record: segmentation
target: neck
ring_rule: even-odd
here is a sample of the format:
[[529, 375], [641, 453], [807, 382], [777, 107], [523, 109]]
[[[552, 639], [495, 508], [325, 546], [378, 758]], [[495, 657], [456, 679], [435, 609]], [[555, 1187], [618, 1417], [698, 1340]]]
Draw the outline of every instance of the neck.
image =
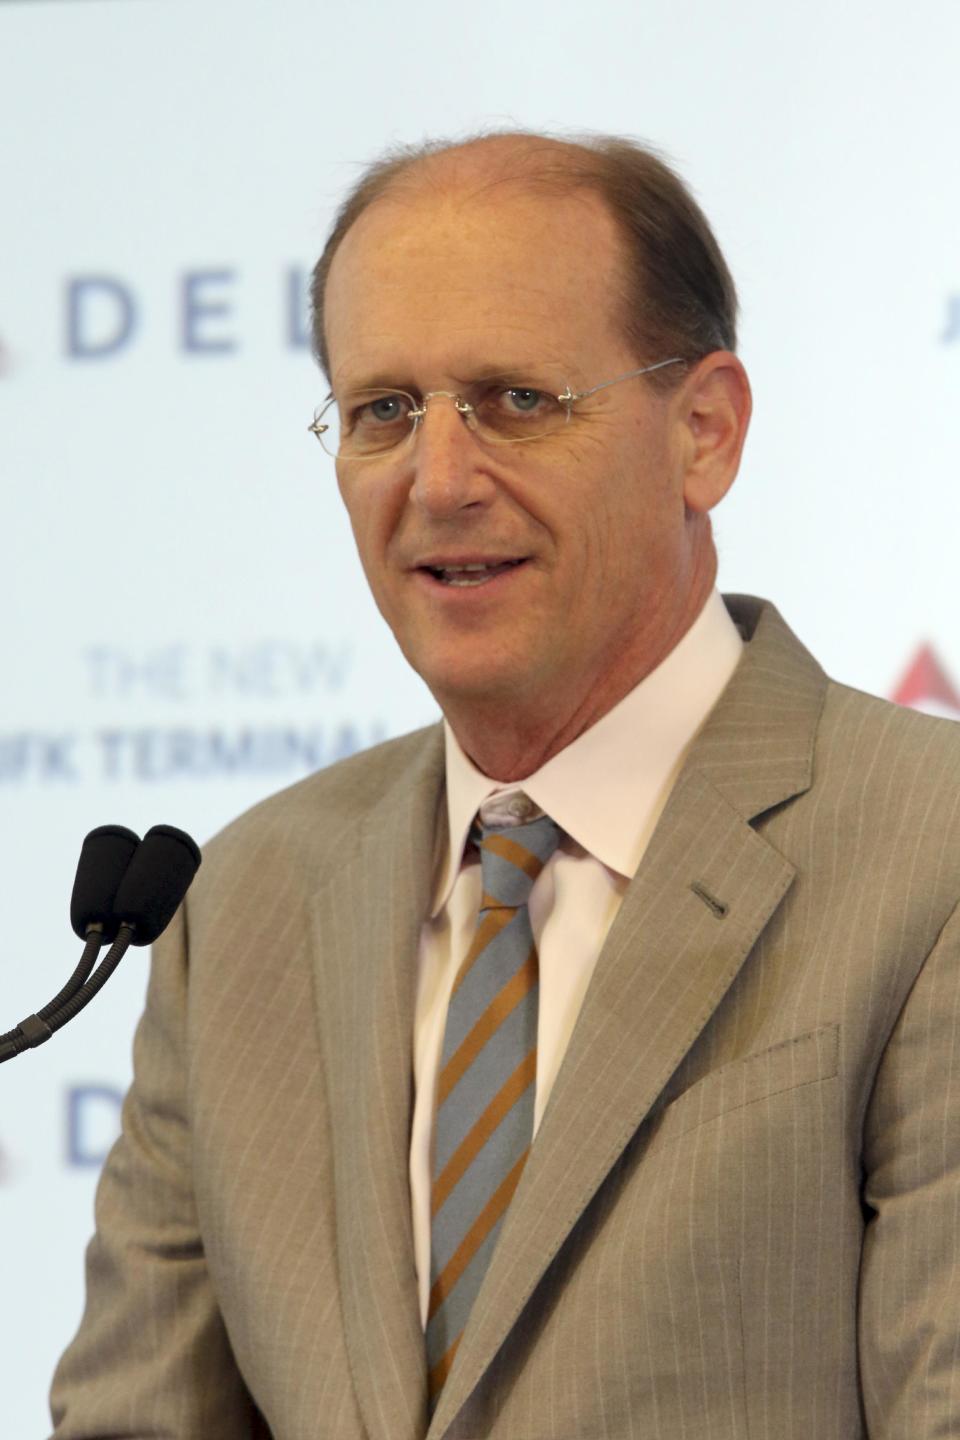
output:
[[547, 692], [482, 694], [469, 697], [437, 697], [461, 748], [481, 772], [502, 784], [524, 780], [601, 719], [664, 660], [684, 636], [699, 615], [716, 579], [714, 570], [674, 613], [653, 616], [642, 645], [636, 646], [628, 664], [622, 652], [612, 666], [587, 668], [575, 683], [564, 677], [564, 684]]

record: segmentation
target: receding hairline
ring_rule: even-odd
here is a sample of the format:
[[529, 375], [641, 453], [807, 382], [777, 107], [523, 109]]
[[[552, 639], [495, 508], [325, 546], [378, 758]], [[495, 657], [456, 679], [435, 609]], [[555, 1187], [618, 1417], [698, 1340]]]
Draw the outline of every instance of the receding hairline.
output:
[[[627, 284], [628, 239], [596, 176], [597, 157], [616, 143], [619, 137], [597, 136], [558, 137], [534, 132], [509, 130], [478, 133], [454, 142], [440, 140], [392, 146], [369, 170], [361, 188], [366, 191], [361, 208], [340, 236], [324, 277], [325, 292], [339, 249], [367, 215], [393, 205], [416, 207], [433, 199], [438, 203], [455, 200], [470, 204], [512, 193], [518, 198], [544, 196], [592, 199], [611, 223], [619, 245], [619, 289]], [[644, 144], [644, 151], [660, 161], [652, 147]]]
[[[366, 212], [385, 204], [460, 198], [465, 201], [494, 198], [508, 188], [519, 196], [590, 197], [612, 223], [620, 259], [611, 288], [625, 319], [625, 335], [641, 356], [645, 338], [677, 329], [692, 359], [717, 348], [736, 349], [736, 288], [712, 230], [695, 197], [667, 156], [650, 143], [615, 134], [589, 133], [558, 135], [510, 129], [481, 132], [457, 140], [440, 139], [390, 147], [362, 176], [342, 206], [313, 274], [311, 289], [314, 354], [326, 374], [330, 368], [323, 325], [325, 283], [341, 243]], [[667, 388], [681, 377], [667, 374], [654, 382]], [[659, 285], [667, 300], [660, 304]]]
[[[582, 180], [568, 167], [548, 174], [541, 167], [524, 174], [508, 163], [492, 166], [484, 164], [471, 171], [448, 160], [449, 151], [415, 159], [375, 189], [340, 237], [325, 275], [325, 291], [342, 250], [348, 249], [356, 231], [358, 240], [369, 220], [376, 224], [376, 216], [396, 210], [400, 212], [399, 223], [404, 224], [407, 210], [417, 223], [420, 215], [440, 210], [448, 204], [456, 215], [465, 214], [475, 207], [482, 212], [484, 205], [552, 199], [582, 204], [587, 217], [607, 227], [617, 249], [621, 284], [627, 281], [627, 238], [617, 216], [599, 187], [586, 176]], [[458, 151], [473, 143], [466, 142]]]
[[[362, 207], [340, 238], [340, 243], [367, 211], [388, 203], [417, 204], [434, 196], [438, 201], [457, 197], [467, 202], [494, 197], [505, 189], [522, 196], [587, 194], [595, 198], [620, 235], [623, 229], [597, 178], [597, 159], [618, 146], [633, 149], [631, 143], [616, 137], [583, 135], [564, 138], [524, 131], [496, 131], [477, 134], [455, 142], [440, 140], [391, 147], [369, 171], [362, 188], [366, 191]], [[646, 143], [643, 148], [655, 163], [668, 163]]]
[[[344, 231], [329, 264], [324, 283], [324, 314], [329, 286], [342, 250], [349, 253], [352, 239], [360, 242], [368, 222], [377, 223], [376, 217], [397, 208], [415, 215], [418, 209], [453, 205], [458, 210], [503, 202], [531, 200], [582, 201], [592, 220], [606, 226], [615, 246], [615, 261], [609, 276], [611, 322], [616, 325], [617, 304], [629, 286], [628, 241], [619, 220], [593, 176], [579, 173], [586, 152], [579, 145], [521, 132], [499, 132], [450, 145], [439, 141], [435, 150], [424, 151], [424, 147], [402, 147], [390, 152], [371, 173], [371, 179], [383, 172], [383, 178]], [[324, 355], [330, 360], [324, 333]]]
[[[458, 142], [428, 141], [416, 146], [398, 146], [389, 150], [372, 172], [383, 179], [372, 202], [379, 198], [440, 194], [455, 190], [477, 197], [504, 186], [535, 192], [569, 191], [580, 187], [597, 190], [596, 171], [597, 157], [618, 144], [617, 137], [579, 137], [563, 138], [518, 131], [502, 131], [475, 135]], [[650, 146], [643, 147], [652, 159], [663, 160]]]

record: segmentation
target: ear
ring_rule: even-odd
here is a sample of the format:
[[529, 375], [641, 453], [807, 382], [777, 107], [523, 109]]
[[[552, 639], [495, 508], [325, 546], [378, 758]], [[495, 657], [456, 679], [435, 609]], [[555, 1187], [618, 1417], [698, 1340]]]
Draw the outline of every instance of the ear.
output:
[[751, 391], [746, 371], [736, 355], [728, 351], [715, 351], [703, 358], [693, 369], [677, 398], [683, 408], [679, 417], [683, 427], [686, 462], [683, 481], [684, 497], [688, 511], [707, 513], [725, 496], [736, 475], [752, 409]]

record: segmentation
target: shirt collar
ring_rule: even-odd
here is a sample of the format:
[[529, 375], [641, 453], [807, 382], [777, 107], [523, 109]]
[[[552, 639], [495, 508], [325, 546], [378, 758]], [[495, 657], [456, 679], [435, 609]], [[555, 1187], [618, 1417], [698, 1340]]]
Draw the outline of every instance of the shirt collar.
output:
[[495, 782], [478, 770], [460, 746], [449, 724], [444, 720], [448, 845], [437, 876], [432, 917], [447, 903], [460, 868], [471, 824], [482, 803], [495, 793], [521, 790], [578, 844], [608, 868], [626, 878], [633, 877], [691, 743], [731, 677], [744, 645], [719, 593], [714, 591], [692, 626], [658, 667], [593, 725], [526, 779], [506, 784]]

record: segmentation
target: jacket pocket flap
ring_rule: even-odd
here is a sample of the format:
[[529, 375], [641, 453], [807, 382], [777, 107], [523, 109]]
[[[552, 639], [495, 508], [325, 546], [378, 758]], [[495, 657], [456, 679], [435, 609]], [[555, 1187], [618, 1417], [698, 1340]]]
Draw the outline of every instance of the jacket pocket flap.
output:
[[663, 1110], [656, 1134], [658, 1142], [676, 1137], [724, 1114], [737, 1110], [780, 1093], [832, 1077], [837, 1074], [839, 1055], [839, 1026], [832, 1024], [779, 1043], [769, 1048], [728, 1064], [701, 1079]]

